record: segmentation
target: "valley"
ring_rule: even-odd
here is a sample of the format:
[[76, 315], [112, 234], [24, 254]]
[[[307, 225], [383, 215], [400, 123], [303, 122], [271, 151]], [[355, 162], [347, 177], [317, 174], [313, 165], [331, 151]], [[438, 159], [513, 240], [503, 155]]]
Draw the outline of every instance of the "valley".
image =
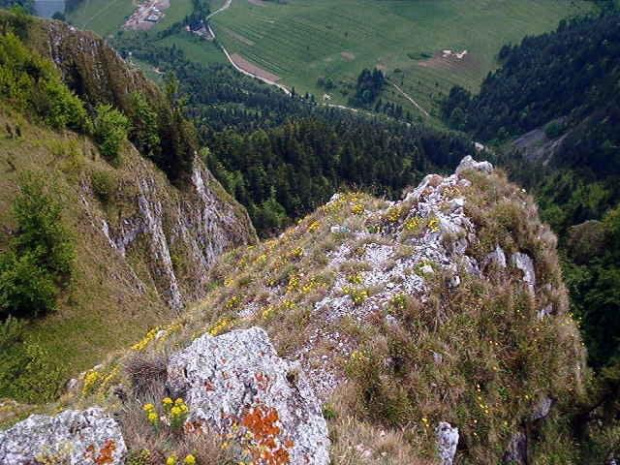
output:
[[0, 465], [615, 465], [620, 459], [620, 140], [620, 6], [614, 1], [396, 0], [149, 0], [145, 2], [68, 0], [68, 17], [40, 20], [32, 0], [0, 0]]
[[[556, 26], [559, 20], [590, 11], [591, 3], [576, 1], [547, 1], [497, 2], [478, 0], [465, 2], [448, 0], [404, 2], [400, 1], [360, 1], [294, 0], [284, 3], [234, 0], [229, 10], [213, 18], [212, 23], [219, 40], [231, 54], [236, 54], [279, 78], [279, 82], [302, 93], [311, 92], [320, 100], [329, 97], [331, 103], [346, 104], [351, 94], [351, 87], [362, 69], [376, 67], [382, 70], [424, 109], [431, 113], [436, 109], [435, 101], [457, 84], [475, 91], [487, 73], [497, 66], [496, 55], [502, 44], [519, 42], [526, 35], [541, 33]], [[396, 90], [387, 88], [381, 97], [404, 105], [419, 115], [424, 113]], [[326, 90], [316, 85], [319, 78], [328, 79], [335, 83], [335, 90]]]

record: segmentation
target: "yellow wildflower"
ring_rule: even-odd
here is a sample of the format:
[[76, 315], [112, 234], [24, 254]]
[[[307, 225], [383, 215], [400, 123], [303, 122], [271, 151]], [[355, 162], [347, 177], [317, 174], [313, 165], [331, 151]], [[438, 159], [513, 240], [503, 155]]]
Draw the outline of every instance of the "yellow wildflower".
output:
[[195, 465], [196, 463], [196, 458], [191, 454], [190, 454], [186, 456], [183, 463], [186, 465]]
[[86, 395], [90, 394], [94, 389], [96, 384], [100, 381], [100, 373], [95, 370], [91, 370], [85, 375], [84, 382], [82, 390], [83, 394]]
[[428, 225], [429, 229], [433, 232], [438, 232], [440, 228], [439, 227], [439, 220], [435, 217], [434, 217], [429, 220]]

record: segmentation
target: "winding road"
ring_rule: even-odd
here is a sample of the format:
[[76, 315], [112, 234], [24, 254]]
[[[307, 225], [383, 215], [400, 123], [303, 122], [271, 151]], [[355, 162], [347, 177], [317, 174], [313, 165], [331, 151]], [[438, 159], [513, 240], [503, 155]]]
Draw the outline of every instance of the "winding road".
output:
[[[230, 64], [239, 72], [245, 75], [259, 80], [265, 83], [279, 88], [288, 95], [292, 95], [288, 88], [276, 82], [243, 69], [235, 63], [228, 51], [221, 42], [217, 43], [225, 55]], [[207, 16], [206, 20], [208, 29], [215, 41], [216, 38], [215, 33], [209, 22], [209, 20], [218, 14], [230, 8], [233, 0], [226, 0], [225, 4], [220, 8]]]
[[226, 0], [225, 4], [222, 7], [215, 11], [211, 13], [206, 17], [206, 22], [214, 16], [226, 10], [231, 6], [232, 2], [232, 0]]
[[[230, 64], [239, 72], [245, 75], [259, 80], [265, 83], [279, 88], [288, 95], [292, 95], [289, 89], [283, 85], [276, 82], [243, 69], [235, 63], [228, 51], [220, 42], [217, 43], [225, 55]], [[396, 84], [392, 82], [389, 83], [410, 102], [427, 118], [431, 118], [431, 115], [408, 94]], [[230, 8], [233, 0], [226, 0], [223, 6], [210, 14], [206, 18], [206, 22], [210, 33], [215, 40], [216, 38], [215, 32], [209, 23], [209, 20], [218, 14]], [[327, 106], [350, 110], [351, 111], [357, 112], [357, 109], [341, 105], [326, 104]]]

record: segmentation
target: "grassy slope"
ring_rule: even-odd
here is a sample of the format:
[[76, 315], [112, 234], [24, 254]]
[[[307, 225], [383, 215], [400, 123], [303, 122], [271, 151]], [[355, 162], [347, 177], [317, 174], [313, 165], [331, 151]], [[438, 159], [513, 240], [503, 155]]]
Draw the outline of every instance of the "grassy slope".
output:
[[[246, 0], [234, 0], [231, 8], [213, 19], [219, 39], [232, 53], [239, 53], [263, 68], [280, 76], [285, 84], [295, 86], [298, 90], [324, 94], [316, 85], [317, 79], [322, 76], [353, 81], [364, 67], [384, 66], [390, 76], [396, 68], [403, 70], [403, 74], [394, 76], [394, 80], [407, 92], [425, 108], [432, 108], [431, 94], [447, 90], [455, 83], [475, 90], [486, 74], [495, 66], [495, 55], [503, 43], [519, 41], [524, 35], [541, 33], [554, 28], [560, 19], [587, 11], [591, 6], [582, 0], [523, 0], [517, 1], [473, 0], [423, 0], [406, 2], [398, 0], [343, 0], [336, 2], [329, 0], [292, 0], [285, 4], [265, 3], [261, 6], [251, 4]], [[445, 49], [457, 51], [469, 50], [471, 62], [457, 69], [436, 69], [419, 66], [421, 54], [432, 54]], [[405, 103], [402, 97], [394, 95], [393, 99]], [[335, 94], [341, 103], [347, 100]]]
[[[96, 154], [96, 150], [89, 141], [71, 133], [61, 134], [28, 124], [21, 116], [0, 109], [0, 127], [19, 125], [23, 135], [21, 139], [9, 139], [3, 130], [0, 137], [0, 223], [8, 227], [12, 224], [10, 206], [17, 191], [17, 181], [20, 174], [29, 171], [47, 174], [47, 180], [55, 185], [62, 198], [65, 219], [76, 240], [77, 261], [74, 281], [56, 312], [31, 324], [27, 330], [27, 341], [38, 342], [45, 352], [44, 361], [51, 367], [58, 367], [64, 377], [72, 376], [98, 362], [111, 350], [130, 343], [147, 328], [171, 316], [169, 311], [161, 302], [151, 285], [144, 294], [136, 291], [136, 283], [131, 272], [95, 229], [84, 208], [83, 199], [87, 199], [92, 208], [99, 208], [96, 200], [84, 193], [81, 184], [92, 171], [107, 171], [122, 179], [134, 179], [141, 163], [137, 163], [138, 153], [125, 152], [127, 163], [115, 171]], [[0, 386], [0, 397], [7, 394], [4, 390], [5, 386]]]

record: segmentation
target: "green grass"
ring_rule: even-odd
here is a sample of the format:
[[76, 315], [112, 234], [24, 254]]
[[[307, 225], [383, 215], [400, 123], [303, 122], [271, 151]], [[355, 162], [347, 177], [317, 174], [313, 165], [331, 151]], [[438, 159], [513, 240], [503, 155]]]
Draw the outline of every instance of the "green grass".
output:
[[152, 29], [156, 31], [164, 30], [176, 23], [182, 21], [185, 17], [190, 15], [193, 11], [192, 0], [172, 0], [168, 9], [164, 11], [165, 15], [163, 19]]
[[[114, 33], [120, 30], [126, 19], [135, 11], [136, 7], [131, 0], [84, 0], [76, 9], [68, 14], [68, 18], [70, 22], [80, 29], [91, 30], [102, 36], [106, 36]], [[153, 31], [162, 31], [176, 23], [183, 20], [186, 16], [191, 14], [193, 9], [192, 4], [192, 0], [172, 0], [170, 7], [165, 12], [165, 16], [153, 29]]]
[[218, 47], [212, 42], [206, 41], [190, 34], [184, 32], [181, 34], [169, 36], [159, 41], [158, 44], [170, 47], [174, 45], [178, 48], [183, 50], [188, 60], [203, 64], [212, 63], [226, 63], [227, 61], [224, 55]]
[[135, 9], [132, 0], [84, 0], [76, 9], [68, 14], [68, 20], [74, 25], [80, 29], [87, 30], [91, 30], [104, 37], [114, 33], [121, 28], [127, 17], [131, 15]]
[[[315, 85], [318, 77], [329, 77], [335, 82], [344, 81], [352, 84], [363, 68], [382, 67], [387, 75], [425, 108], [432, 109], [433, 99], [440, 92], [447, 92], [453, 84], [459, 84], [473, 90], [477, 89], [484, 77], [496, 66], [495, 56], [503, 44], [519, 42], [525, 35], [538, 34], [555, 28], [561, 19], [586, 12], [593, 7], [583, 0], [530, 0], [508, 1], [484, 0], [421, 0], [413, 1], [391, 0], [339, 0], [291, 0], [284, 4], [268, 2], [259, 7], [244, 0], [234, 0], [231, 8], [212, 19], [219, 39], [231, 53], [238, 53], [255, 64], [281, 77], [283, 83], [302, 92], [309, 91], [319, 95], [325, 93]], [[423, 59], [445, 49], [469, 52], [467, 63], [450, 69], [419, 66]], [[337, 103], [345, 103], [348, 98], [333, 90], [332, 96]], [[387, 97], [406, 104], [402, 97]], [[395, 69], [401, 69], [402, 73], [394, 74]]]
[[[69, 13], [69, 21], [80, 29], [91, 30], [102, 36], [108, 36], [120, 30], [125, 21], [136, 9], [131, 0], [85, 0], [77, 9]], [[189, 60], [205, 64], [205, 63], [226, 62], [224, 55], [214, 43], [205, 41], [183, 31], [158, 41], [160, 45], [169, 46], [174, 45], [178, 48], [183, 50]], [[174, 24], [179, 22], [192, 13], [192, 0], [173, 0], [170, 7], [165, 12], [164, 18], [150, 32], [153, 36], [157, 33], [165, 30]], [[149, 77], [156, 81], [160, 80], [150, 65], [134, 60], [135, 64], [146, 72]], [[219, 7], [218, 2], [215, 2], [213, 8]], [[131, 30], [124, 33], [129, 34]]]
[[[14, 167], [0, 172], [0, 224], [14, 227], [10, 206], [17, 192], [17, 178], [26, 171], [47, 174], [63, 204], [63, 219], [76, 240], [77, 258], [71, 284], [60, 300], [57, 310], [30, 322], [26, 329], [26, 344], [17, 343], [9, 348], [5, 357], [0, 357], [0, 372], [5, 368], [4, 364], [21, 359], [28, 345], [36, 344], [42, 351], [36, 362], [43, 366], [59, 370], [59, 377], [52, 377], [45, 369], [35, 373], [23, 372], [18, 380], [0, 382], [0, 397], [15, 396], [24, 401], [40, 400], [35, 393], [40, 393], [42, 400], [55, 393], [58, 382], [74, 376], [104, 359], [108, 353], [135, 342], [150, 328], [166, 320], [167, 311], [152, 287], [148, 286], [143, 294], [136, 291], [133, 274], [95, 229], [95, 224], [89, 220], [81, 200], [80, 182], [89, 176], [90, 171], [107, 171], [125, 179], [134, 179], [140, 175], [133, 171], [141, 164], [135, 153], [125, 153], [128, 162], [120, 169], [113, 169], [99, 158], [94, 160], [84, 155], [95, 150], [89, 141], [69, 132], [61, 134], [31, 124], [20, 114], [3, 108], [0, 112], [0, 126], [20, 125], [23, 136], [19, 139], [11, 139], [0, 134], [0, 165]], [[91, 198], [88, 209], [97, 210], [97, 201]], [[5, 245], [6, 237], [0, 237], [0, 249]], [[16, 393], [14, 385], [21, 386], [24, 392]], [[118, 208], [133, 208], [128, 204], [119, 204]]]

